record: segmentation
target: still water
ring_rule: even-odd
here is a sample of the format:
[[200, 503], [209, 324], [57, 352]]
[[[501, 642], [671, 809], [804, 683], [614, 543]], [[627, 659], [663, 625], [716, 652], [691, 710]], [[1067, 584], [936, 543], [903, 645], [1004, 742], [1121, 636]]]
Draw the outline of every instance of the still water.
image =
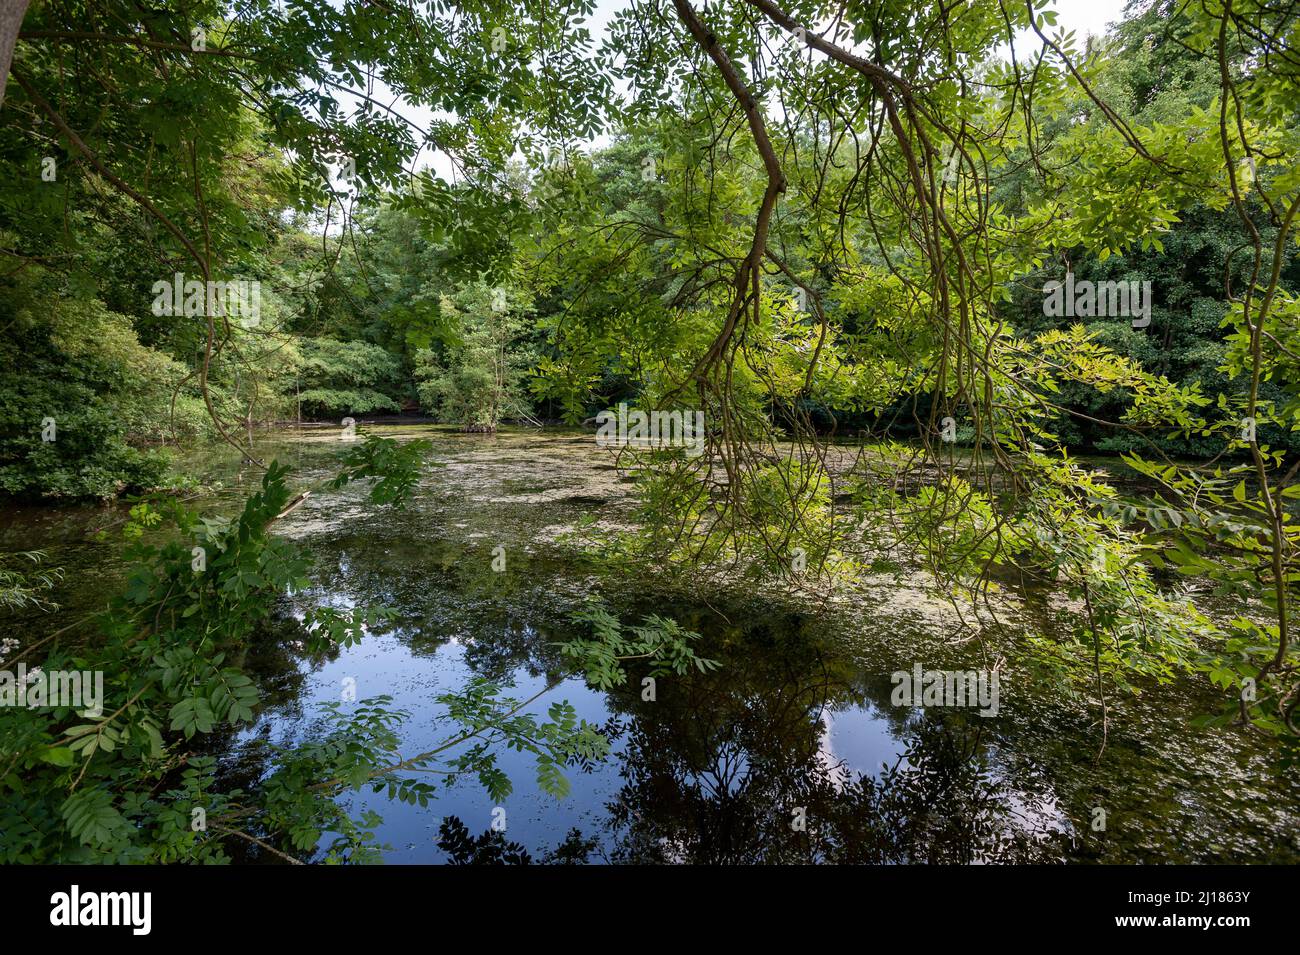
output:
[[[515, 791], [498, 804], [472, 780], [459, 781], [425, 809], [364, 792], [344, 796], [355, 815], [374, 808], [384, 819], [374, 831], [389, 863], [493, 861], [502, 850], [479, 840], [498, 823], [511, 860], [635, 863], [856, 862], [1300, 862], [1300, 779], [1278, 771], [1270, 745], [1234, 730], [1192, 730], [1188, 720], [1215, 707], [1212, 696], [1152, 686], [1139, 698], [1112, 700], [1104, 749], [1096, 705], [1007, 653], [996, 717], [982, 718], [975, 711], [892, 706], [890, 673], [914, 668], [979, 669], [984, 659], [974, 644], [954, 639], [953, 610], [917, 576], [882, 573], [845, 598], [813, 602], [792, 595], [616, 575], [578, 558], [564, 536], [586, 514], [614, 526], [632, 521], [631, 484], [589, 434], [521, 431], [488, 436], [409, 426], [377, 432], [434, 440], [434, 464], [405, 510], [371, 507], [355, 492], [312, 498], [280, 528], [317, 559], [309, 600], [341, 606], [386, 604], [398, 613], [393, 623], [329, 657], [311, 657], [271, 627], [245, 661], [259, 676], [264, 701], [254, 725], [221, 740], [222, 766], [231, 785], [261, 772], [269, 745], [310, 738], [325, 702], [385, 695], [411, 714], [403, 729], [403, 755], [424, 751], [446, 736], [434, 698], [477, 675], [513, 684], [509, 694], [523, 700], [556, 679], [564, 681], [529, 708], [539, 716], [560, 699], [605, 730], [614, 751], [605, 762], [568, 768], [571, 795], [559, 800], [538, 790], [530, 758], [508, 750], [499, 757]], [[589, 596], [598, 596], [627, 624], [656, 612], [704, 635], [696, 651], [721, 663], [715, 672], [658, 679], [654, 701], [643, 700], [639, 676], [608, 693], [569, 677], [554, 644], [575, 631], [568, 615]], [[92, 537], [122, 516], [118, 508], [79, 507], [0, 510], [0, 550], [42, 547], [67, 574], [57, 593], [60, 613], [5, 623], [33, 637], [100, 606], [122, 576], [117, 544]], [[330, 474], [341, 448], [336, 430], [262, 435], [258, 453], [293, 465], [297, 484]], [[216, 488], [201, 506], [230, 514], [261, 477], [221, 450], [189, 458], [185, 468]], [[1022, 608], [1018, 625], [1035, 629], [1034, 610]], [[505, 571], [491, 569], [497, 547], [504, 547]], [[1043, 628], [1049, 628], [1050, 601], [1042, 601]], [[459, 824], [468, 838], [447, 837]], [[301, 611], [286, 600], [286, 618]]]

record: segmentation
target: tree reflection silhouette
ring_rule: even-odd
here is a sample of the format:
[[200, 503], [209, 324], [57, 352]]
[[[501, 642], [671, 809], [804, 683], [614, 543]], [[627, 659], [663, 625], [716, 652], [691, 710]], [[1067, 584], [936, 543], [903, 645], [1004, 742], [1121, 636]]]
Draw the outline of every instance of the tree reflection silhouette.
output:
[[[723, 660], [721, 670], [679, 681], [661, 681], [656, 702], [642, 702], [637, 692], [616, 692], [610, 702], [624, 714], [620, 734], [623, 786], [609, 809], [616, 838], [610, 861], [645, 863], [945, 863], [1058, 861], [1062, 856], [1064, 833], [1050, 825], [1049, 799], [1014, 789], [993, 770], [980, 719], [949, 711], [908, 714], [888, 706], [888, 683], [880, 681], [871, 689], [849, 661], [801, 638], [788, 624], [778, 629], [754, 628], [719, 652], [700, 650]], [[828, 711], [870, 705], [889, 715], [902, 750], [894, 763], [874, 775], [857, 772], [825, 753]], [[807, 824], [796, 827], [798, 810]]]

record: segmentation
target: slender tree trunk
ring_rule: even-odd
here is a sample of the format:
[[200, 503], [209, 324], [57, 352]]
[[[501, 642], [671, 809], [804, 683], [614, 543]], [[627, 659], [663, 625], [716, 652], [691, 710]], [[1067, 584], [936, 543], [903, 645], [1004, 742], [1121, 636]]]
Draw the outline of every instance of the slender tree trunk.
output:
[[21, 25], [29, 4], [29, 0], [0, 0], [0, 106], [3, 105], [9, 71], [12, 61], [13, 52]]

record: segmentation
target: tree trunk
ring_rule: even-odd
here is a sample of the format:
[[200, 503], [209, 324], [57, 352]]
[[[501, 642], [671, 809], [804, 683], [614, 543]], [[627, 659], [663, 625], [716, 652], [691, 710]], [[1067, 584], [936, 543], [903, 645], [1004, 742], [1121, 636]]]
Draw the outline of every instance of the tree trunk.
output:
[[0, 106], [3, 106], [5, 92], [14, 49], [22, 22], [30, 0], [4, 0], [0, 10]]

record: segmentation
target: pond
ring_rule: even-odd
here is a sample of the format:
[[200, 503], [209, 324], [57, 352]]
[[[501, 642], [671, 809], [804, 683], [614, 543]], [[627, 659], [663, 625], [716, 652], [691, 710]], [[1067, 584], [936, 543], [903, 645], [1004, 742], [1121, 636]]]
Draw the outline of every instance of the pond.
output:
[[[368, 506], [357, 493], [310, 498], [281, 528], [316, 558], [311, 600], [341, 606], [385, 604], [397, 611], [393, 623], [329, 657], [311, 657], [270, 628], [245, 661], [259, 676], [264, 698], [255, 724], [221, 741], [222, 770], [232, 783], [262, 770], [269, 745], [310, 737], [322, 703], [386, 695], [408, 713], [401, 752], [419, 753], [443, 737], [435, 697], [478, 675], [514, 684], [509, 694], [522, 700], [558, 680], [529, 710], [542, 715], [557, 700], [569, 700], [582, 718], [602, 726], [613, 744], [608, 760], [567, 769], [572, 793], [560, 800], [539, 790], [530, 759], [508, 750], [500, 758], [515, 790], [498, 804], [473, 780], [458, 781], [425, 809], [364, 792], [345, 796], [355, 816], [373, 808], [384, 818], [374, 831], [389, 863], [483, 862], [493, 851], [477, 840], [495, 827], [530, 860], [625, 863], [869, 862], [1300, 862], [1300, 780], [1280, 772], [1268, 741], [1234, 730], [1192, 730], [1189, 720], [1215, 708], [1215, 697], [1184, 687], [1147, 687], [1141, 696], [1110, 700], [1104, 746], [1098, 708], [1081, 693], [1006, 655], [996, 716], [980, 716], [975, 709], [894, 706], [892, 673], [916, 667], [968, 670], [984, 666], [976, 644], [955, 639], [954, 609], [916, 576], [887, 573], [829, 601], [802, 600], [797, 593], [758, 593], [751, 587], [696, 589], [656, 578], [619, 576], [578, 558], [563, 536], [587, 514], [614, 525], [632, 520], [631, 483], [589, 433], [550, 430], [467, 436], [423, 425], [374, 429], [382, 434], [433, 439], [435, 463], [404, 511]], [[659, 679], [649, 700], [638, 677], [607, 693], [569, 676], [555, 644], [575, 631], [569, 614], [593, 595], [629, 624], [656, 612], [702, 634], [698, 652], [721, 663], [716, 671]], [[114, 540], [96, 541], [94, 532], [122, 518], [121, 508], [22, 508], [0, 510], [0, 550], [42, 547], [66, 574], [57, 592], [59, 613], [0, 623], [26, 642], [100, 606], [124, 573]], [[301, 484], [330, 473], [341, 447], [337, 428], [262, 434], [257, 451], [290, 464]], [[202, 507], [229, 513], [260, 478], [230, 452], [211, 450], [188, 456], [185, 469], [216, 488]], [[1050, 601], [1027, 601], [1017, 621], [1024, 628], [1049, 627]], [[457, 821], [470, 838], [447, 838]]]

